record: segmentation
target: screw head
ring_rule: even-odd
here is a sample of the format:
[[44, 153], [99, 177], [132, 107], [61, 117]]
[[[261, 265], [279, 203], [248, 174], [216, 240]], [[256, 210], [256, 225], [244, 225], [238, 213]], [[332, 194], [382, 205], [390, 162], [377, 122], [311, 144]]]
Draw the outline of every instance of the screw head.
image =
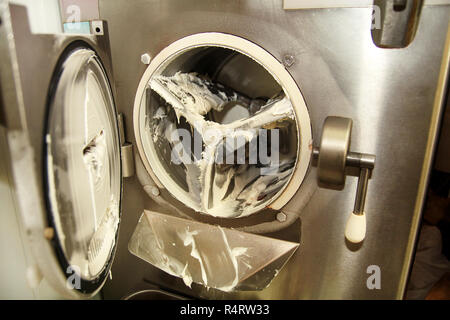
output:
[[151, 56], [147, 53], [145, 53], [141, 55], [141, 61], [142, 63], [147, 65], [149, 64], [151, 60]]
[[285, 67], [291, 67], [295, 62], [295, 57], [292, 55], [285, 55], [283, 58], [283, 63]]
[[279, 212], [278, 214], [277, 212], [276, 219], [280, 222], [285, 222], [287, 219], [287, 217], [285, 213], [281, 212]]
[[152, 187], [151, 191], [154, 197], [155, 196], [159, 196], [160, 194], [160, 193], [159, 189], [155, 186], [153, 187]]

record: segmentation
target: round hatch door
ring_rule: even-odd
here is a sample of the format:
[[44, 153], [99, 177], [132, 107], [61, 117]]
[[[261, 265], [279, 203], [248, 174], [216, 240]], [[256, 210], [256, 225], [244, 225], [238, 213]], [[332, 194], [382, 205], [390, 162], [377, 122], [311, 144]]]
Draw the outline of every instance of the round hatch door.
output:
[[85, 294], [92, 294], [101, 287], [108, 274], [115, 248], [120, 217], [121, 181], [120, 148], [116, 114], [112, 92], [107, 75], [100, 60], [94, 51], [86, 47], [76, 47], [66, 51], [55, 71], [48, 103], [48, 113], [45, 140], [44, 163], [44, 178], [47, 189], [46, 199], [50, 223], [55, 230], [54, 245], [58, 259], [64, 272], [69, 268], [79, 276], [79, 287], [74, 288]]

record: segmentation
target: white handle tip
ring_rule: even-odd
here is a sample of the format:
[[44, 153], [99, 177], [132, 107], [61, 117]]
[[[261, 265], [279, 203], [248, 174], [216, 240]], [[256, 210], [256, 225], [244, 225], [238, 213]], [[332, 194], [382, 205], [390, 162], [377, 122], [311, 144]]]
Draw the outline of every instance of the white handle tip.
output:
[[347, 222], [346, 228], [345, 231], [345, 236], [347, 240], [353, 243], [359, 243], [363, 241], [365, 237], [366, 231], [366, 220], [365, 213], [359, 215], [352, 213], [351, 214]]

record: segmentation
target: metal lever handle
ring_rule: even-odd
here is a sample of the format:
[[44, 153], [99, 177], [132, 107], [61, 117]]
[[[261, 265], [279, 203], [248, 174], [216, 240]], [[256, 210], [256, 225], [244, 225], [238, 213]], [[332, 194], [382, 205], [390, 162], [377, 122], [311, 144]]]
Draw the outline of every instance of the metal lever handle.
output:
[[359, 169], [359, 178], [355, 201], [354, 209], [350, 216], [346, 226], [345, 236], [349, 242], [358, 243], [364, 240], [366, 229], [366, 221], [364, 209], [369, 180], [375, 165], [375, 156], [370, 154], [349, 152], [351, 136], [352, 120], [348, 118], [336, 117], [327, 117], [324, 123], [321, 142], [319, 148], [315, 147], [313, 150], [313, 157], [317, 160], [318, 174], [319, 181], [326, 185], [341, 187], [345, 185], [346, 172], [346, 168], [351, 167]]
[[365, 201], [367, 192], [368, 183], [370, 172], [368, 168], [361, 168], [357, 188], [357, 190], [355, 202], [353, 213], [356, 214], [363, 214], [365, 205]]

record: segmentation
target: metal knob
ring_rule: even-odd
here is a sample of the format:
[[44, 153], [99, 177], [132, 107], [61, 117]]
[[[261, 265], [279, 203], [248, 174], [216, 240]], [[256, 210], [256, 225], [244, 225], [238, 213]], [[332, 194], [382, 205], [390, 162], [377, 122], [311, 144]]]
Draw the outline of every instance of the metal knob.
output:
[[348, 118], [330, 116], [326, 118], [324, 122], [320, 146], [313, 149], [313, 156], [317, 163], [317, 175], [319, 180], [324, 186], [337, 187], [344, 187], [347, 173], [347, 168], [355, 168], [359, 169], [359, 177], [354, 208], [346, 225], [345, 236], [347, 240], [354, 243], [358, 243], [364, 240], [366, 231], [365, 202], [369, 180], [375, 165], [376, 156], [369, 154], [350, 152], [352, 120]]

